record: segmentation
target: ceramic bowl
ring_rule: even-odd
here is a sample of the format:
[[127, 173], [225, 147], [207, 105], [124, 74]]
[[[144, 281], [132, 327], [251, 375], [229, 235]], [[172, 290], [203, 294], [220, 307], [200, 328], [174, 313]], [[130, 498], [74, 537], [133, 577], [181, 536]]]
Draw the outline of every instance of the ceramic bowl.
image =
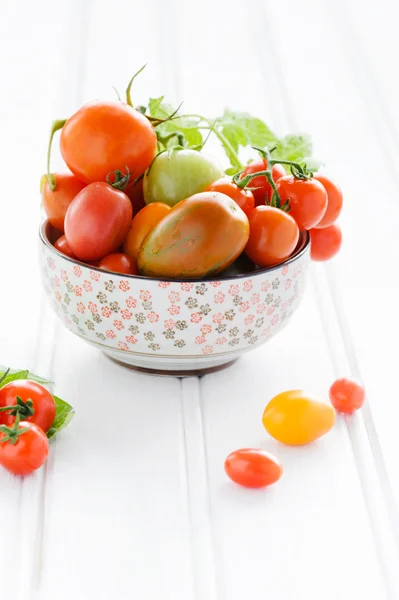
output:
[[228, 365], [243, 353], [265, 343], [285, 326], [298, 306], [305, 287], [306, 272], [309, 264], [309, 236], [304, 232], [294, 255], [282, 265], [262, 270], [243, 259], [219, 277], [199, 280], [166, 280], [115, 274], [73, 260], [58, 252], [52, 245], [54, 233], [48, 223], [44, 222], [40, 229], [40, 258], [43, 283], [51, 304], [58, 316], [69, 330], [117, 361], [138, 369], [176, 375], [185, 375], [213, 371]]

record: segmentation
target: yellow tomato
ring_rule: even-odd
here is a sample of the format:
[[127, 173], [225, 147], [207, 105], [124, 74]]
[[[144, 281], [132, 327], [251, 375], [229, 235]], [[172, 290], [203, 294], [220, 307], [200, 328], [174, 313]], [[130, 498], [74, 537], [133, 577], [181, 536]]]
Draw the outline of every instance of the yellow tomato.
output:
[[331, 406], [312, 399], [301, 390], [293, 390], [281, 393], [274, 397], [267, 405], [263, 414], [262, 421], [265, 428], [271, 436], [279, 441], [288, 445], [301, 445], [309, 443], [317, 439], [325, 434], [333, 427], [335, 420], [335, 411]]

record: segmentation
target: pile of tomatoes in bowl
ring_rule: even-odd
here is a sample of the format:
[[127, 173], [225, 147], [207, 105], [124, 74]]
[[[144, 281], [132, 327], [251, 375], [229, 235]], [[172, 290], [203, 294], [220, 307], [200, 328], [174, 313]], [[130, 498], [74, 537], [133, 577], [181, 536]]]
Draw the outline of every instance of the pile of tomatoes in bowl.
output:
[[[241, 142], [236, 142], [237, 133], [222, 118], [211, 121], [200, 115], [181, 115], [174, 111], [167, 113], [161, 99], [148, 103], [159, 112], [144, 107], [133, 107], [131, 96], [132, 79], [126, 91], [126, 101], [95, 101], [85, 105], [66, 120], [54, 121], [50, 138], [47, 174], [42, 177], [41, 188], [43, 205], [49, 221], [55, 230], [54, 245], [59, 252], [73, 259], [111, 272], [169, 279], [200, 279], [222, 273], [243, 255], [259, 268], [278, 266], [295, 254], [303, 231], [310, 231], [311, 257], [315, 260], [327, 260], [337, 253], [341, 244], [341, 231], [336, 222], [342, 207], [342, 193], [337, 184], [322, 172], [313, 172], [304, 160], [293, 159], [289, 152], [284, 153], [284, 145], [270, 143], [252, 147], [258, 156], [245, 165], [241, 163], [237, 150]], [[225, 171], [214, 158], [203, 151], [204, 142], [199, 132], [205, 128], [217, 136], [232, 164]], [[60, 129], [60, 150], [69, 173], [51, 173], [49, 165], [53, 135]], [[227, 114], [232, 123], [251, 121], [252, 130], [261, 141], [266, 126], [258, 119]]]

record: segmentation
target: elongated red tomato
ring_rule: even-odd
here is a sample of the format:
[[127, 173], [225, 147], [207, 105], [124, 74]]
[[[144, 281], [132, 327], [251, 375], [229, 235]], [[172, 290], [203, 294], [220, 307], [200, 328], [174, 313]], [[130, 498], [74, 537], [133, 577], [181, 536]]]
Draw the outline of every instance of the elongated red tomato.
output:
[[343, 198], [341, 189], [332, 179], [323, 173], [315, 173], [313, 178], [320, 182], [326, 190], [328, 199], [328, 203], [326, 211], [320, 222], [315, 227], [316, 229], [328, 227], [337, 220], [342, 210]]
[[249, 190], [243, 189], [238, 186], [229, 178], [225, 177], [217, 180], [208, 187], [206, 191], [220, 192], [225, 194], [234, 200], [247, 216], [249, 217], [255, 206], [254, 194]]
[[[271, 199], [272, 193], [272, 189], [270, 184], [266, 177], [267, 176], [259, 176], [253, 178], [248, 186], [251, 190], [255, 200], [255, 206], [264, 205]], [[268, 164], [266, 159], [260, 159], [250, 163], [250, 164], [245, 167], [244, 172], [241, 179], [247, 175], [266, 170]], [[275, 183], [286, 174], [283, 166], [278, 164], [272, 166], [272, 177]]]
[[264, 205], [265, 206], [257, 206], [252, 212], [249, 219], [250, 229], [249, 239], [245, 248], [245, 252], [250, 259], [256, 264], [262, 267], [266, 267], [278, 264], [287, 259], [293, 252], [297, 245], [299, 237], [299, 230], [297, 225], [293, 218], [287, 213], [280, 209]]
[[[25, 403], [29, 403], [25, 408], [22, 402], [19, 406], [20, 418], [36, 424], [46, 432], [50, 429], [53, 424], [56, 414], [56, 405], [52, 394], [43, 386], [36, 382], [28, 380], [16, 380], [9, 383], [0, 389], [0, 409], [7, 407], [18, 407], [17, 398], [20, 398]], [[12, 410], [5, 412], [0, 412], [0, 424], [9, 426], [13, 424], [16, 416]], [[29, 400], [32, 404], [33, 414], [30, 414], [28, 407], [30, 405]]]
[[48, 457], [49, 447], [49, 443], [45, 433], [40, 427], [27, 421], [23, 421], [18, 424], [17, 434], [14, 438], [15, 442], [3, 431], [0, 432], [0, 464], [12, 474], [24, 476], [30, 474], [42, 466]]
[[155, 156], [157, 147], [157, 140], [155, 131], [149, 120], [138, 111], [121, 101], [96, 101], [85, 105], [67, 120], [61, 132], [60, 145], [61, 153], [69, 169], [81, 180], [87, 183], [91, 183], [105, 181], [108, 174], [117, 170], [125, 173], [127, 167], [135, 179], [148, 168]]
[[67, 241], [65, 235], [61, 235], [55, 243], [54, 246], [58, 251], [67, 256], [71, 258], [76, 258], [76, 257], [69, 246]]
[[328, 203], [327, 193], [326, 190], [320, 182], [312, 178], [303, 180], [290, 176], [286, 176], [279, 179], [276, 186], [283, 205], [288, 199], [291, 207], [290, 214], [297, 223], [300, 230], [308, 230], [313, 228], [320, 222], [326, 211]]
[[46, 176], [42, 176], [41, 189], [43, 206], [49, 221], [59, 232], [64, 232], [64, 222], [66, 212], [71, 202], [86, 185], [72, 174], [64, 173], [54, 173], [56, 186], [53, 192], [50, 187]]
[[282, 466], [277, 458], [266, 450], [246, 448], [232, 452], [226, 459], [225, 464], [225, 471], [229, 478], [236, 483], [245, 487], [252, 488], [262, 488], [277, 482], [281, 477], [283, 470]]
[[111, 271], [116, 273], [120, 273], [133, 275], [138, 273], [137, 263], [129, 256], [123, 253], [113, 253], [103, 258], [99, 263], [99, 268], [104, 270]]
[[334, 257], [339, 251], [342, 244], [342, 234], [339, 225], [335, 223], [323, 229], [314, 229], [310, 230], [311, 245], [310, 252], [311, 259], [315, 261], [325, 261]]
[[65, 235], [69, 246], [78, 259], [85, 261], [91, 261], [100, 259], [107, 255], [116, 251], [122, 244], [128, 232], [132, 218], [132, 205], [126, 194], [113, 188], [108, 183], [100, 182], [90, 184], [76, 197], [67, 210], [65, 221]]

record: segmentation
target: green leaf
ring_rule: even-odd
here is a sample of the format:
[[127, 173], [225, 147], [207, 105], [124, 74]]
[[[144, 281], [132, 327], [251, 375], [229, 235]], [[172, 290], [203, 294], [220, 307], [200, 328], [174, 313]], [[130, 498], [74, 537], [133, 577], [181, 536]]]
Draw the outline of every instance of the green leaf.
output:
[[[0, 384], [0, 387], [3, 387], [12, 381], [19, 380], [23, 379], [24, 380], [29, 378], [31, 380], [41, 384], [48, 384], [53, 382], [36, 375], [28, 370], [10, 369], [8, 374]], [[7, 367], [0, 366], [0, 380], [4, 375], [7, 371]]]
[[311, 135], [304, 133], [299, 134], [290, 134], [285, 136], [276, 143], [277, 148], [273, 153], [273, 158], [278, 158], [298, 162], [303, 161], [305, 157], [310, 157], [312, 154], [312, 144]]
[[[183, 114], [182, 116], [157, 126], [156, 130], [162, 137], [172, 133], [179, 133], [183, 134], [185, 141], [185, 145], [190, 148], [202, 146], [203, 138], [201, 131], [198, 127], [199, 120], [191, 117], [185, 117]], [[173, 106], [163, 101], [164, 97], [162, 96], [158, 98], [150, 98], [148, 104], [150, 116], [159, 119], [166, 119], [175, 112]], [[165, 149], [170, 149], [179, 142], [173, 137], [167, 144]]]
[[75, 413], [74, 409], [67, 403], [58, 397], [53, 395], [56, 405], [56, 416], [53, 424], [51, 428], [47, 431], [47, 435], [48, 439], [52, 438], [68, 425], [72, 419]]
[[239, 169], [236, 167], [230, 167], [226, 169], [225, 170], [226, 175], [232, 176], [239, 172]]
[[225, 109], [223, 116], [217, 119], [217, 125], [221, 128], [222, 134], [226, 137], [233, 147], [235, 151], [239, 151], [239, 147], [254, 146], [264, 147], [274, 145], [277, 140], [276, 136], [271, 130], [261, 119], [252, 116], [248, 113], [244, 112], [234, 112], [229, 109]]

